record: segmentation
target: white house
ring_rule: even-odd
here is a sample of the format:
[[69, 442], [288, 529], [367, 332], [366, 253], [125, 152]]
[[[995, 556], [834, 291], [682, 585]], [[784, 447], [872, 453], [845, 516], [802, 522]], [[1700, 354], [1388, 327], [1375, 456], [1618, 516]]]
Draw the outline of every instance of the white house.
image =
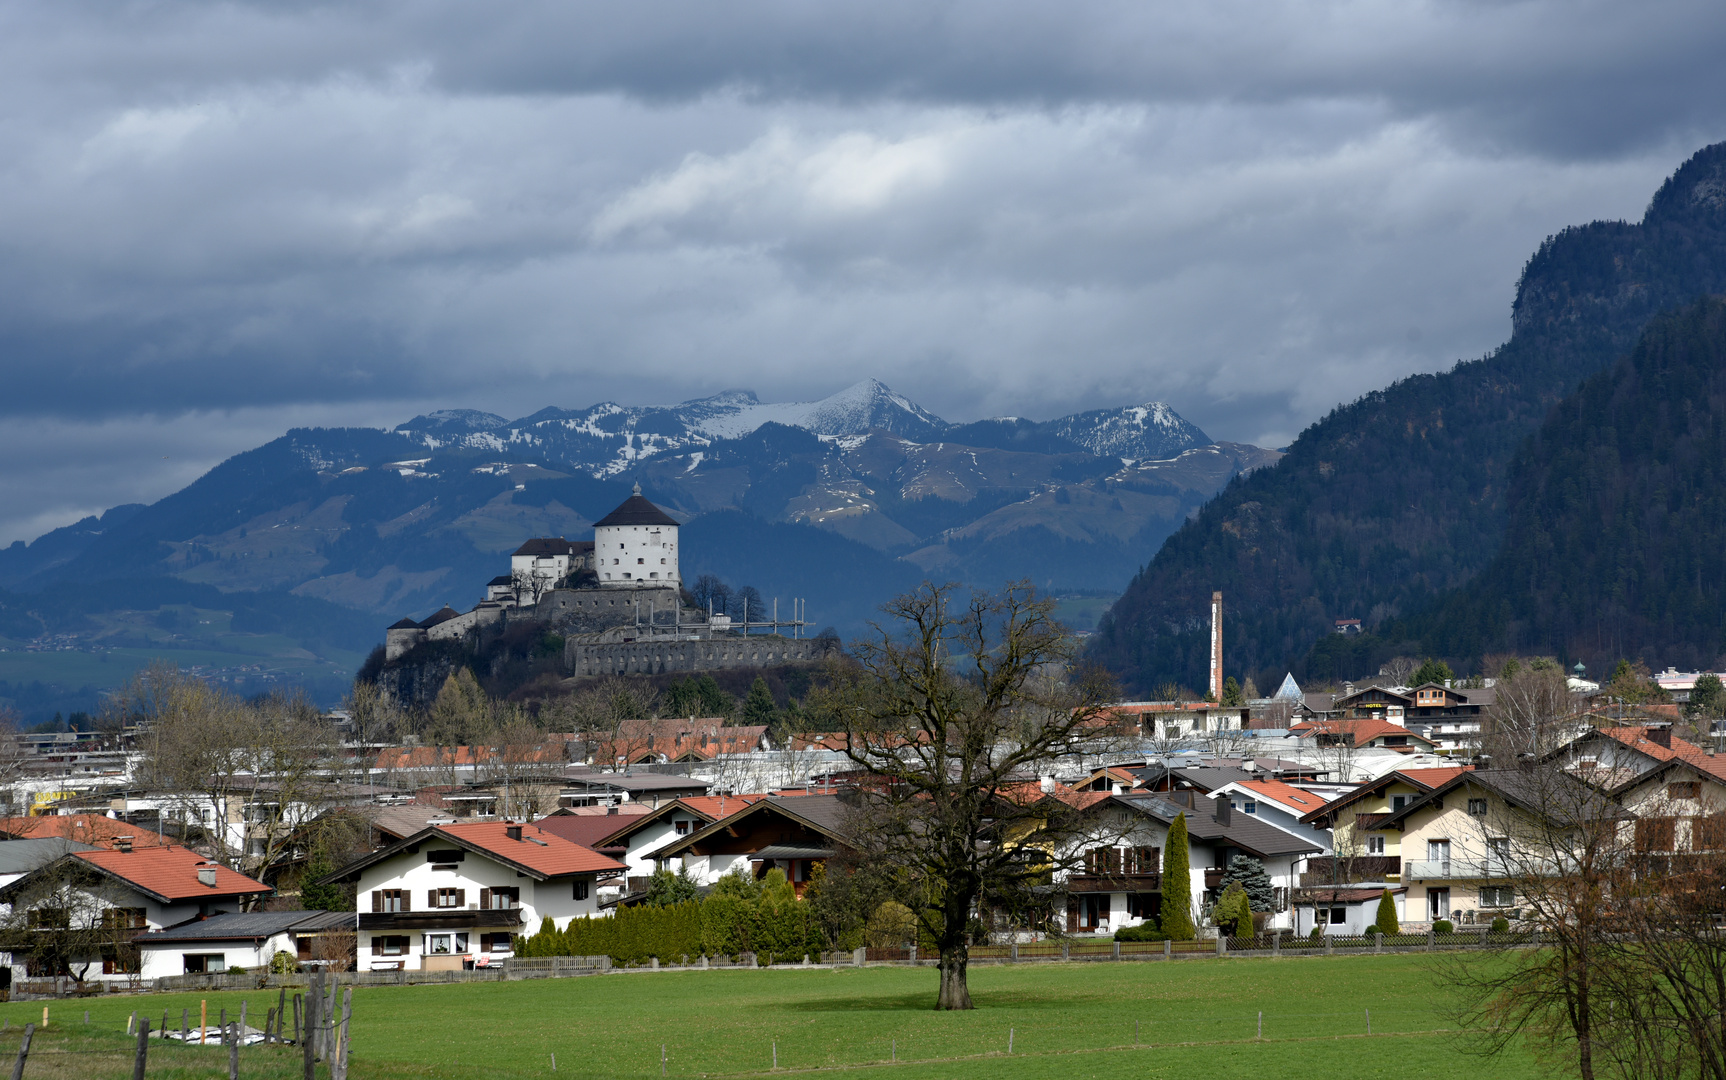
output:
[[685, 797], [668, 801], [643, 814], [590, 817], [546, 817], [537, 822], [538, 826], [578, 843], [591, 839], [588, 846], [616, 856], [621, 848], [621, 861], [626, 865], [629, 891], [633, 891], [659, 868], [653, 854], [666, 845], [703, 829], [720, 819], [768, 796], [762, 794]]
[[1322, 795], [1275, 780], [1254, 780], [1226, 784], [1215, 790], [1212, 796], [1229, 798], [1232, 809], [1256, 818], [1319, 846], [1323, 855], [1333, 854], [1333, 838], [1329, 829], [1301, 823], [1303, 817], [1321, 810], [1328, 801]]
[[[1123, 927], [1136, 926], [1159, 914], [1167, 890], [1186, 889], [1196, 921], [1221, 895], [1223, 876], [1233, 855], [1257, 858], [1270, 878], [1277, 900], [1266, 926], [1289, 927], [1288, 899], [1307, 857], [1321, 852], [1321, 847], [1244, 813], [1236, 813], [1227, 798], [1212, 800], [1191, 792], [1113, 794], [1089, 808], [1097, 823], [1090, 840], [1081, 842], [1079, 851], [1067, 851], [1067, 862], [1080, 865], [1062, 881], [1068, 895], [1067, 928], [1070, 933], [1110, 934]], [[1189, 881], [1179, 883], [1165, 880], [1163, 873], [1168, 832], [1177, 816], [1185, 814], [1189, 837]]]
[[548, 918], [561, 930], [575, 917], [599, 914], [596, 880], [623, 870], [622, 864], [535, 825], [483, 822], [433, 825], [346, 866], [321, 880], [357, 882], [359, 911], [359, 970], [421, 969], [454, 970], [483, 966], [513, 954], [516, 936], [535, 933]]
[[51, 934], [58, 928], [105, 928], [114, 934], [96, 955], [63, 958], [56, 966], [32, 950], [14, 949], [30, 977], [75, 973], [87, 979], [124, 979], [138, 975], [138, 954], [132, 940], [141, 932], [155, 931], [199, 918], [240, 910], [252, 898], [271, 892], [270, 886], [210, 861], [186, 848], [171, 845], [135, 847], [126, 841], [114, 849], [74, 851], [0, 887], [0, 901], [12, 905], [14, 912], [43, 912], [42, 920], [32, 919], [34, 933]]
[[678, 585], [681, 581], [678, 565], [678, 523], [641, 495], [640, 485], [636, 483], [631, 497], [595, 525], [595, 571], [601, 586], [609, 588]]
[[255, 973], [268, 970], [277, 952], [284, 952], [298, 961], [313, 958], [312, 942], [323, 933], [353, 932], [353, 912], [301, 911], [228, 913], [141, 935], [133, 940], [139, 954], [141, 978], [148, 979], [186, 974], [225, 973], [236, 969]]

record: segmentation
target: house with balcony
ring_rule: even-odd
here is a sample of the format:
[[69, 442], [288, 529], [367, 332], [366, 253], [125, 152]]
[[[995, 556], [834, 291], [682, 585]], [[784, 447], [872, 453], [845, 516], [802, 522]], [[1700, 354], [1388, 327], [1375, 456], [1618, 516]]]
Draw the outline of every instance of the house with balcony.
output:
[[[1108, 935], [1159, 915], [1166, 889], [1185, 888], [1196, 914], [1220, 898], [1223, 875], [1231, 855], [1245, 855], [1261, 861], [1277, 892], [1277, 910], [1271, 913], [1270, 926], [1288, 926], [1288, 891], [1298, 883], [1302, 862], [1323, 848], [1256, 818], [1236, 811], [1227, 798], [1210, 799], [1189, 791], [1160, 794], [1132, 792], [1109, 796], [1086, 807], [1096, 824], [1089, 837], [1064, 853], [1063, 862], [1077, 867], [1056, 883], [1065, 889], [1068, 932]], [[1181, 813], [1187, 816], [1190, 880], [1180, 883], [1166, 881], [1162, 872], [1169, 828]]]
[[9, 906], [21, 935], [13, 944], [14, 967], [23, 966], [19, 976], [45, 977], [71, 975], [90, 980], [122, 980], [138, 977], [140, 960], [134, 940], [140, 934], [243, 909], [271, 891], [270, 887], [178, 845], [134, 846], [126, 836], [117, 836], [112, 848], [70, 851], [0, 886], [0, 902]]
[[1406, 754], [1435, 751], [1436, 745], [1429, 739], [1400, 725], [1400, 711], [1396, 719], [1370, 718], [1322, 720], [1297, 724], [1289, 728], [1289, 735], [1298, 740], [1301, 745], [1321, 749], [1340, 745], [1358, 750], [1368, 748], [1388, 750]]
[[1469, 770], [1436, 787], [1378, 822], [1366, 835], [1397, 833], [1403, 855], [1401, 884], [1407, 887], [1408, 920], [1486, 923], [1499, 916], [1512, 917], [1525, 901], [1517, 892], [1517, 881], [1559, 873], [1567, 846], [1580, 824], [1615, 820], [1630, 823], [1633, 816], [1599, 792], [1562, 771], [1534, 769]]
[[559, 815], [539, 820], [538, 826], [590, 847], [622, 862], [627, 869], [625, 894], [646, 890], [648, 880], [658, 867], [654, 854], [669, 843], [689, 836], [719, 820], [768, 797], [764, 794], [695, 796], [673, 799], [640, 814], [588, 816]]
[[1592, 729], [1549, 756], [1578, 779], [1598, 789], [1636, 816], [1632, 841], [1637, 852], [1646, 854], [1715, 851], [1726, 849], [1726, 760], [1673, 734], [1669, 724]]
[[1462, 765], [1454, 768], [1395, 770], [1343, 794], [1300, 817], [1301, 824], [1330, 833], [1332, 847], [1325, 858], [1309, 860], [1305, 885], [1378, 882], [1397, 883], [1401, 881], [1402, 835], [1399, 831], [1378, 831], [1378, 826], [1393, 812], [1402, 810], [1420, 797], [1471, 768]]
[[321, 883], [346, 882], [356, 885], [359, 910], [359, 970], [459, 970], [485, 966], [513, 955], [516, 936], [535, 933], [546, 919], [562, 930], [572, 918], [600, 913], [596, 881], [623, 871], [622, 864], [534, 825], [498, 821], [432, 825], [325, 876]]
[[710, 885], [731, 872], [744, 872], [760, 879], [771, 869], [779, 868], [801, 897], [815, 867], [852, 844], [849, 839], [851, 808], [842, 794], [812, 794], [788, 797], [775, 794], [759, 799], [715, 821], [663, 845], [649, 854], [653, 867], [686, 872], [699, 884]]

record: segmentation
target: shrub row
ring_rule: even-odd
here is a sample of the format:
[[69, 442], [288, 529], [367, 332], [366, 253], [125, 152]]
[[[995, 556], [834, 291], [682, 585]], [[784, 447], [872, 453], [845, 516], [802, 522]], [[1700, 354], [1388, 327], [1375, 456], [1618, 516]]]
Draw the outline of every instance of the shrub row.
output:
[[762, 962], [796, 962], [806, 954], [818, 954], [824, 944], [807, 906], [796, 898], [793, 887], [774, 869], [761, 883], [724, 879], [705, 899], [668, 905], [619, 908], [613, 916], [575, 918], [561, 931], [547, 918], [535, 933], [518, 944], [516, 955], [527, 957], [607, 955], [618, 964], [645, 963], [656, 957], [663, 963], [679, 963], [683, 957], [733, 957], [753, 951]]

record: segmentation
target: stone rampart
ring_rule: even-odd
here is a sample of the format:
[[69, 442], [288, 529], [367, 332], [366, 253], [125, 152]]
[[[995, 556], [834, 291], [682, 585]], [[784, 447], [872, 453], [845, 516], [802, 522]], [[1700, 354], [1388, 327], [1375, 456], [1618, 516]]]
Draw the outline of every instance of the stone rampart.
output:
[[819, 661], [838, 645], [831, 639], [796, 639], [765, 635], [744, 637], [717, 637], [700, 640], [654, 639], [622, 641], [572, 637], [565, 640], [565, 663], [572, 677], [705, 671]]

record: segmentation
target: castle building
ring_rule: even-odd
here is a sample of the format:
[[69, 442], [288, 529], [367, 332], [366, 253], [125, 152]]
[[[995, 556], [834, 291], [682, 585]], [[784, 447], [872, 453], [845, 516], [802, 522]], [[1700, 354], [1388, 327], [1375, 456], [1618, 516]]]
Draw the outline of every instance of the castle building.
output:
[[600, 588], [678, 587], [681, 581], [678, 566], [678, 523], [643, 496], [638, 482], [631, 497], [595, 525], [594, 553], [596, 574]]

